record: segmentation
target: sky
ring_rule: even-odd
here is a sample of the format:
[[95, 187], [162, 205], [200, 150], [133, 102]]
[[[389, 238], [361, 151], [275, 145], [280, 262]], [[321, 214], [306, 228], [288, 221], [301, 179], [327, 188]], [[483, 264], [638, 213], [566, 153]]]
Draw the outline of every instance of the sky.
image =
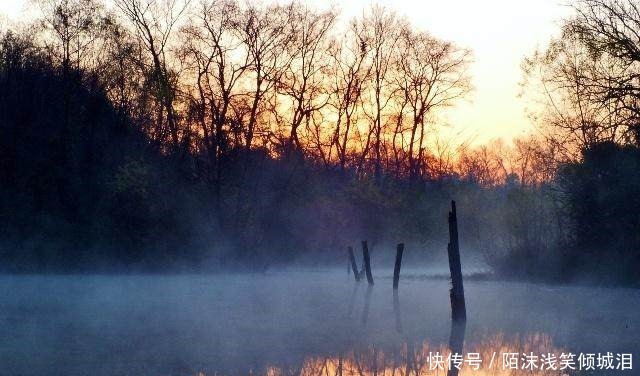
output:
[[[399, 15], [408, 17], [415, 27], [427, 31], [440, 38], [452, 41], [465, 48], [473, 50], [474, 62], [471, 67], [472, 82], [475, 89], [468, 97], [440, 117], [438, 127], [445, 136], [476, 144], [484, 143], [493, 139], [502, 138], [508, 141], [515, 137], [524, 136], [533, 130], [533, 125], [526, 115], [526, 100], [518, 97], [520, 90], [519, 83], [522, 78], [521, 61], [539, 46], [543, 47], [550, 38], [559, 32], [558, 21], [569, 13], [569, 9], [559, 0], [425, 0], [421, 1], [399, 0], [376, 0], [375, 2], [395, 11]], [[348, 0], [339, 5], [342, 19], [346, 20], [359, 15], [372, 4], [372, 0]], [[7, 19], [18, 20], [23, 17], [23, 11], [29, 0], [0, 0], [0, 14], [4, 13]], [[304, 0], [321, 8], [330, 5], [328, 0]]]
[[[526, 100], [518, 97], [522, 76], [521, 63], [526, 56], [531, 55], [538, 46], [544, 47], [551, 37], [559, 33], [559, 21], [571, 11], [559, 0], [425, 0], [421, 1], [399, 0], [380, 0], [376, 2], [394, 10], [400, 15], [407, 16], [417, 28], [427, 31], [440, 38], [455, 42], [461, 47], [470, 48], [473, 52], [474, 62], [471, 68], [472, 81], [475, 89], [466, 100], [447, 112], [446, 117], [441, 120], [450, 128], [450, 134], [477, 144], [498, 138], [509, 140], [515, 137], [524, 136], [534, 128], [526, 113]], [[371, 4], [371, 0], [352, 0], [341, 7], [345, 17], [358, 15]]]

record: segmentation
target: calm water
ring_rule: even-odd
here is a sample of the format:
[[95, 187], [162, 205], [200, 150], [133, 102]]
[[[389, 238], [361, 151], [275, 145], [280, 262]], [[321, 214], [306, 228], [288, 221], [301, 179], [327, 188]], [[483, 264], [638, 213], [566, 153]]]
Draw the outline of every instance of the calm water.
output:
[[[395, 310], [390, 275], [376, 272], [376, 285], [370, 290], [365, 283], [355, 284], [345, 271], [273, 272], [259, 275], [99, 276], [0, 276], [0, 375], [138, 375], [289, 374], [406, 374], [410, 365], [419, 374], [445, 374], [417, 371], [429, 351], [446, 350], [450, 333], [448, 284], [446, 280], [415, 278], [401, 280], [397, 304]], [[635, 361], [640, 351], [640, 290], [585, 287], [561, 287], [520, 283], [466, 281], [467, 315], [465, 349], [489, 354], [505, 350], [633, 353]], [[504, 373], [485, 371], [460, 374], [479, 375]], [[636, 369], [621, 374], [640, 374]]]

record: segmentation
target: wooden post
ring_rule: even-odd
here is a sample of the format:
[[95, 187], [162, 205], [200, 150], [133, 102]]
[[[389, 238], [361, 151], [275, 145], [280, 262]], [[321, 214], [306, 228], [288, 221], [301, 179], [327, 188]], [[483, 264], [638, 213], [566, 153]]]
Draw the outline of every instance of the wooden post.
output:
[[354, 276], [356, 281], [360, 281], [361, 277], [359, 271], [358, 271], [355, 257], [353, 249], [350, 245], [348, 248], [348, 254], [351, 266], [352, 272], [353, 270]]
[[365, 270], [367, 279], [369, 285], [373, 285], [374, 283], [371, 271], [370, 262], [370, 257], [368, 247], [366, 239], [365, 241], [362, 241], [363, 254], [363, 258], [365, 266]]
[[449, 212], [449, 230], [450, 240], [448, 246], [448, 255], [452, 285], [450, 293], [452, 312], [452, 317], [453, 321], [459, 321], [466, 320], [466, 313], [463, 283], [461, 271], [461, 263], [460, 258], [458, 236], [457, 217], [455, 201], [451, 201], [451, 212]]
[[399, 279], [402, 259], [404, 247], [404, 243], [399, 243], [397, 246], [397, 250], [394, 269], [393, 285], [393, 289], [396, 290], [398, 289]]

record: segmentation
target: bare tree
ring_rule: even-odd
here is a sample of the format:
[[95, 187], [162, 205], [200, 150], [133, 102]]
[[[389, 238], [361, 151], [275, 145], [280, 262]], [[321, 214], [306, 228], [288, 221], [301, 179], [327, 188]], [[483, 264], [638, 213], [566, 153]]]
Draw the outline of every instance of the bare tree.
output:
[[332, 87], [331, 106], [335, 112], [335, 123], [328, 155], [331, 155], [334, 147], [341, 170], [345, 169], [350, 151], [348, 145], [353, 127], [357, 125], [359, 112], [357, 111], [362, 109], [364, 92], [367, 88], [367, 82], [370, 77], [371, 68], [370, 59], [371, 46], [363, 28], [363, 24], [355, 19], [350, 23], [349, 31], [342, 38], [335, 41], [331, 49], [333, 59], [332, 72]]
[[262, 8], [254, 4], [250, 4], [242, 16], [245, 20], [242, 29], [242, 38], [250, 58], [249, 74], [252, 75], [253, 81], [252, 89], [246, 93], [249, 103], [249, 118], [246, 122], [245, 133], [245, 149], [251, 149], [261, 111], [264, 110], [264, 97], [273, 90], [277, 83], [281, 82], [285, 71], [291, 62], [292, 54], [282, 53], [290, 50], [295, 37], [291, 34], [292, 30], [288, 25], [293, 21], [293, 5], [272, 5]]
[[536, 52], [523, 63], [525, 75], [524, 86], [527, 94], [542, 108], [534, 114], [543, 125], [548, 125], [544, 130], [547, 137], [562, 151], [565, 158], [579, 158], [581, 149], [602, 141], [609, 141], [639, 144], [640, 125], [640, 72], [637, 67], [640, 62], [640, 13], [637, 1], [601, 0], [579, 0], [573, 4], [575, 15], [563, 23], [561, 37], [552, 40], [545, 50]]
[[249, 66], [251, 57], [246, 50], [242, 37], [241, 11], [235, 1], [216, 0], [209, 2], [202, 2], [197, 12], [197, 22], [187, 27], [183, 31], [186, 42], [186, 52], [195, 68], [195, 85], [197, 89], [197, 99], [198, 117], [201, 127], [205, 147], [213, 171], [217, 171], [220, 156], [227, 146], [227, 140], [225, 127], [231, 127], [231, 115], [234, 98], [241, 95], [238, 86]]
[[158, 103], [156, 126], [152, 133], [153, 138], [162, 143], [166, 138], [165, 129], [168, 129], [170, 142], [176, 151], [180, 145], [180, 130], [175, 107], [177, 78], [171, 69], [168, 56], [171, 37], [181, 16], [187, 8], [188, 1], [180, 3], [176, 0], [116, 0], [115, 4], [133, 27], [140, 42], [147, 54], [151, 62], [150, 70], [150, 85], [153, 89]]
[[149, 100], [149, 92], [141, 89], [140, 82], [144, 82], [145, 67], [140, 58], [142, 52], [140, 44], [136, 42], [136, 38], [122, 25], [114, 15], [109, 14], [104, 17], [104, 42], [101, 46], [103, 61], [100, 67], [99, 75], [103, 86], [119, 114], [122, 122], [126, 117], [141, 125], [153, 123], [145, 105]]
[[390, 102], [393, 95], [390, 90], [388, 76], [392, 68], [393, 57], [396, 51], [395, 46], [398, 39], [397, 31], [401, 26], [401, 22], [395, 14], [379, 6], [372, 6], [370, 13], [365, 15], [361, 21], [366, 37], [362, 37], [371, 48], [371, 87], [368, 91], [368, 98], [370, 105], [365, 107], [365, 112], [370, 120], [370, 127], [362, 147], [359, 164], [360, 169], [372, 148], [373, 152], [374, 174], [378, 179], [381, 173], [382, 163], [382, 141], [384, 122], [384, 112]]
[[293, 3], [292, 18], [289, 26], [292, 28], [291, 33], [294, 42], [291, 49], [292, 59], [277, 85], [278, 92], [285, 97], [283, 103], [278, 106], [285, 106], [288, 120], [286, 125], [289, 129], [289, 134], [285, 141], [285, 150], [302, 149], [299, 130], [302, 124], [310, 125], [312, 117], [329, 102], [324, 76], [327, 72], [329, 63], [328, 54], [329, 33], [336, 19], [337, 13], [333, 10], [319, 12], [301, 4]]
[[63, 73], [67, 74], [71, 68], [78, 70], [82, 68], [88, 68], [89, 54], [96, 52], [91, 47], [101, 35], [103, 5], [94, 0], [36, 0], [36, 4], [41, 10], [42, 16], [40, 24], [46, 34], [43, 39], [48, 50], [59, 62], [63, 69]]
[[410, 123], [407, 128], [408, 138], [408, 148], [407, 152], [409, 175], [414, 177], [421, 176], [426, 146], [425, 137], [430, 116], [434, 117], [434, 111], [443, 107], [450, 106], [454, 101], [467, 93], [471, 89], [468, 74], [468, 66], [470, 62], [470, 52], [465, 49], [460, 49], [451, 43], [441, 41], [423, 32], [415, 32], [408, 28], [404, 28], [400, 40], [400, 53], [396, 63], [397, 70], [395, 81], [403, 103], [400, 109], [408, 108]]

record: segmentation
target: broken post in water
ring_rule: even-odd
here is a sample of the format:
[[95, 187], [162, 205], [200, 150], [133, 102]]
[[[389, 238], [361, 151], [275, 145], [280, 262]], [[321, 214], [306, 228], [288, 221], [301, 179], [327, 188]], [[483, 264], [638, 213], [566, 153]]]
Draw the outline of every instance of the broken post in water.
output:
[[399, 279], [402, 259], [404, 247], [404, 243], [399, 243], [397, 246], [397, 250], [394, 269], [393, 285], [393, 289], [396, 290], [398, 289]]
[[464, 293], [462, 276], [458, 237], [457, 219], [456, 206], [455, 201], [452, 201], [448, 219], [449, 223], [449, 232], [450, 238], [448, 246], [448, 255], [452, 286], [450, 292], [452, 315], [452, 321], [466, 321], [466, 313]]
[[356, 260], [355, 257], [353, 249], [350, 245], [348, 248], [348, 255], [350, 264], [356, 281], [360, 281], [361, 277], [361, 276], [357, 268]]
[[374, 283], [371, 271], [369, 250], [368, 247], [366, 239], [365, 241], [362, 241], [363, 254], [363, 258], [365, 266], [365, 271], [367, 279], [369, 285], [373, 285]]

